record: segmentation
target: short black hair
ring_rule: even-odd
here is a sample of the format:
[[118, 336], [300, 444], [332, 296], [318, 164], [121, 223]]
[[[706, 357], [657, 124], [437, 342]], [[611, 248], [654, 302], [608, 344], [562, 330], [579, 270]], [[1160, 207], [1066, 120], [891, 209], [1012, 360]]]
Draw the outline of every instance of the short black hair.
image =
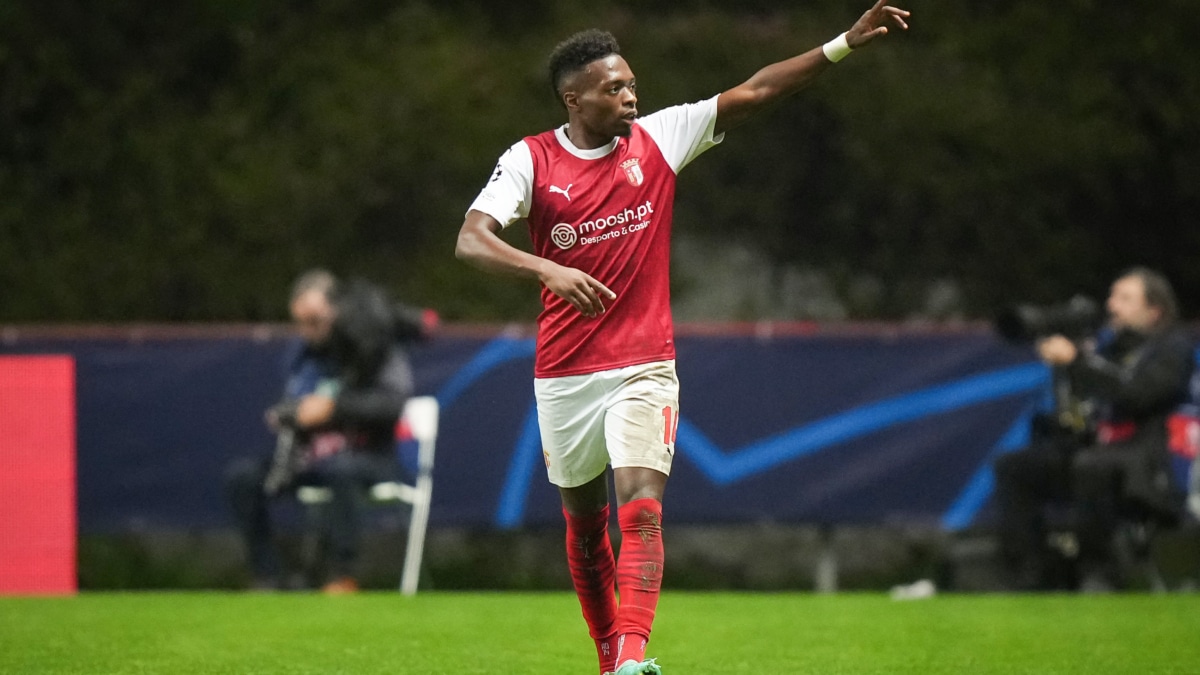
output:
[[620, 54], [620, 49], [616, 39], [610, 32], [595, 29], [589, 29], [574, 34], [556, 46], [551, 53], [549, 60], [549, 69], [550, 83], [557, 99], [561, 99], [561, 85], [568, 76], [581, 70], [594, 61], [616, 54]]

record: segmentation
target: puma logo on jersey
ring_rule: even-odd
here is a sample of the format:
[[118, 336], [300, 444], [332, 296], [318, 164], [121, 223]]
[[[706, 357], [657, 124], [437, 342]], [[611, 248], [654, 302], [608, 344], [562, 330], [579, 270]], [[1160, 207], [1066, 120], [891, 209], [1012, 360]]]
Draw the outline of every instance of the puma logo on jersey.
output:
[[562, 194], [570, 203], [571, 199], [569, 194], [569, 190], [573, 187], [573, 184], [568, 184], [567, 188], [561, 188], [554, 185], [550, 185], [548, 189], [549, 193], [557, 193]]

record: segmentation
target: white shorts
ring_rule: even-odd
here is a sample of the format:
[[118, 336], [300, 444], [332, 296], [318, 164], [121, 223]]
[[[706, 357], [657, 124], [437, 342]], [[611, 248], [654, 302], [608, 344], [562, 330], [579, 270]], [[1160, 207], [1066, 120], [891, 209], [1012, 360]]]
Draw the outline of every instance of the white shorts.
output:
[[534, 386], [544, 456], [550, 483], [563, 488], [578, 487], [601, 475], [607, 466], [650, 468], [669, 475], [673, 457], [678, 421], [679, 387], [674, 360], [638, 365], [583, 375], [535, 379]]

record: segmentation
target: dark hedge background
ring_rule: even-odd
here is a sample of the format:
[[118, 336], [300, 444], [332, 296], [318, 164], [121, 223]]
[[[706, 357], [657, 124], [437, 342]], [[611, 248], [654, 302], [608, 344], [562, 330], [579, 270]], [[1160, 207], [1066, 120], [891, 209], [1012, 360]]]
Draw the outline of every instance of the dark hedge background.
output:
[[[823, 0], [801, 3], [663, 1], [389, 2], [382, 0], [0, 0], [0, 322], [269, 321], [283, 316], [286, 286], [296, 273], [313, 264], [376, 278], [402, 298], [437, 308], [450, 320], [529, 319], [538, 311], [532, 284], [485, 276], [453, 260], [453, 243], [464, 212], [508, 144], [563, 121], [543, 74], [545, 54], [569, 32], [596, 25], [614, 31], [639, 79], [642, 112], [709, 96], [740, 82], [761, 66], [817, 45], [844, 30], [869, 3]], [[1014, 300], [1055, 301], [1079, 291], [1102, 296], [1115, 272], [1134, 263], [1159, 267], [1175, 281], [1189, 318], [1200, 312], [1200, 138], [1195, 117], [1200, 109], [1200, 4], [1192, 0], [1127, 3], [1108, 0], [913, 2], [913, 28], [841, 63], [809, 90], [737, 131], [682, 174], [677, 214], [676, 299], [690, 318], [981, 318]]]

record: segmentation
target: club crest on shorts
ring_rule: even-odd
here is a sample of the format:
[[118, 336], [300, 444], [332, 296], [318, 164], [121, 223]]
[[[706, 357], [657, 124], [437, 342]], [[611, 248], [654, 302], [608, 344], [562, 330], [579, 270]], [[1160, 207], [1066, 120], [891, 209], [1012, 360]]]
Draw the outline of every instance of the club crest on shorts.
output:
[[625, 161], [620, 165], [624, 172], [628, 181], [635, 187], [640, 186], [644, 180], [644, 176], [640, 167], [638, 158], [632, 158]]

